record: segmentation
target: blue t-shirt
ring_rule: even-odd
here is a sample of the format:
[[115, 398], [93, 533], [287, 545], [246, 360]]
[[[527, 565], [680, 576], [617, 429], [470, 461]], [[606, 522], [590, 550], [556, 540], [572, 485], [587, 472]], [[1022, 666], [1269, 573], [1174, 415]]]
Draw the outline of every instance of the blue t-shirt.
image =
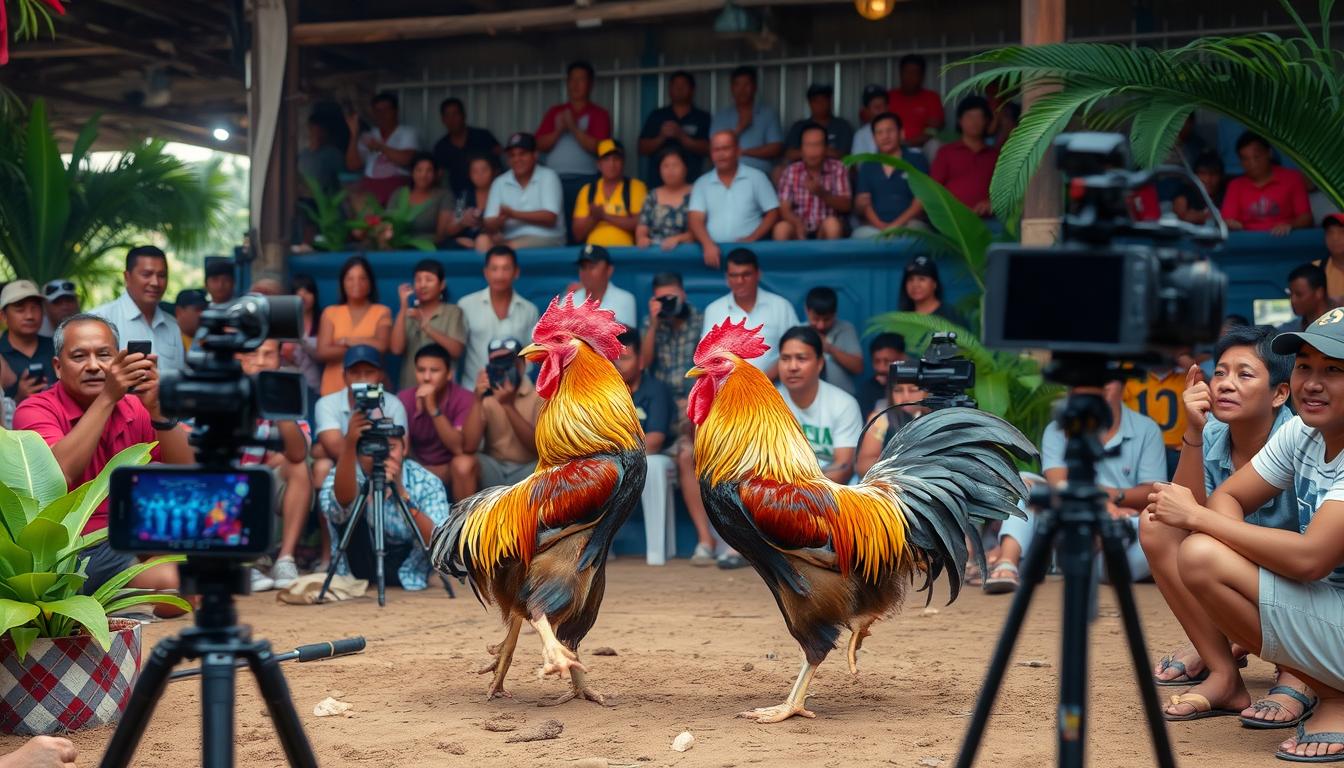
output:
[[[1228, 425], [1211, 417], [1206, 424], [1202, 434], [1203, 446], [1203, 472], [1206, 497], [1234, 473], [1231, 455], [1230, 431]], [[1296, 493], [1294, 487], [1289, 487], [1261, 508], [1244, 516], [1245, 521], [1259, 526], [1294, 531], [1300, 529]], [[1292, 419], [1293, 415], [1288, 407], [1280, 407], [1271, 431], [1271, 436]]]
[[[744, 150], [757, 148], [769, 144], [783, 142], [784, 137], [779, 116], [773, 107], [758, 103], [753, 106], [753, 120], [738, 137], [739, 147]], [[738, 123], [738, 112], [735, 104], [730, 104], [714, 114], [710, 128], [711, 136], [718, 131], [735, 129]], [[766, 159], [742, 155], [741, 163], [768, 174], [774, 165], [774, 161]]]
[[[886, 166], [878, 163], [863, 163], [859, 168], [855, 192], [856, 197], [865, 193], [871, 195], [872, 205], [877, 216], [886, 223], [894, 220], [914, 202], [915, 197], [906, 178], [905, 172], [894, 169], [890, 176], [885, 173]], [[929, 168], [926, 159], [922, 153], [904, 149], [900, 157], [927, 175]]]
[[667, 386], [661, 381], [650, 375], [642, 375], [638, 389], [630, 393], [639, 421], [645, 433], [662, 433], [665, 437], [665, 444], [670, 443], [673, 436], [669, 434], [672, 425], [673, 401]]

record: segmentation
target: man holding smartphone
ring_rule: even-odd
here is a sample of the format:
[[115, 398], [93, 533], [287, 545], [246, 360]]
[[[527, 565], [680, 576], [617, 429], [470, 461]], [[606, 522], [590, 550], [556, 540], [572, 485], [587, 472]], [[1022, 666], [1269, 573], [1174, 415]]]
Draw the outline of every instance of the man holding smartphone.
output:
[[0, 353], [16, 377], [15, 382], [4, 389], [4, 394], [17, 403], [48, 388], [55, 379], [53, 367], [54, 350], [51, 337], [40, 335], [44, 312], [43, 296], [32, 281], [18, 280], [8, 283], [0, 294], [0, 309], [8, 330], [0, 335]]

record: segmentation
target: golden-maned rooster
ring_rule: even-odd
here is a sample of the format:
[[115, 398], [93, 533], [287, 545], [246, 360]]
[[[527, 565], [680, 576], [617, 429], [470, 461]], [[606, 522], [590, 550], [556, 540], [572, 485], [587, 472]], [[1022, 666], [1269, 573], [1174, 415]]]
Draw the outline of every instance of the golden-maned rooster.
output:
[[698, 345], [688, 377], [699, 377], [688, 398], [688, 415], [697, 426], [694, 462], [709, 516], [721, 537], [755, 567], [774, 595], [791, 634], [800, 643], [805, 659], [797, 681], [783, 705], [740, 713], [759, 722], [778, 722], [795, 715], [815, 717], [804, 705], [813, 672], [838, 642], [841, 626], [849, 629], [848, 659], [851, 672], [857, 673], [857, 654], [871, 624], [900, 608], [906, 586], [920, 573], [926, 590], [946, 569], [953, 600], [958, 593], [968, 554], [966, 540], [973, 541], [981, 558], [974, 522], [1018, 514], [1017, 504], [1026, 492], [1010, 456], [1034, 456], [1034, 448], [1015, 428], [995, 417], [968, 408], [937, 411], [907, 425], [888, 443], [880, 459], [857, 486], [840, 485], [825, 478], [801, 428], [770, 380], [748, 361], [768, 350], [757, 329], [746, 329], [745, 321], [715, 326]]
[[570, 676], [571, 688], [556, 704], [578, 697], [604, 703], [586, 684], [586, 669], [577, 658], [578, 646], [595, 622], [604, 593], [606, 557], [613, 537], [639, 499], [646, 472], [644, 435], [628, 390], [612, 363], [623, 347], [616, 338], [626, 329], [592, 299], [575, 307], [572, 293], [562, 302], [555, 298], [534, 328], [533, 343], [519, 353], [540, 366], [536, 390], [545, 399], [534, 430], [538, 459], [536, 472], [516, 485], [488, 488], [455, 504], [450, 519], [436, 530], [431, 545], [433, 562], [441, 571], [468, 578], [479, 600], [498, 606], [508, 630], [503, 642], [488, 649], [496, 659], [481, 672], [495, 671], [487, 697], [505, 695], [504, 682], [523, 620], [532, 624], [543, 643], [544, 673]]

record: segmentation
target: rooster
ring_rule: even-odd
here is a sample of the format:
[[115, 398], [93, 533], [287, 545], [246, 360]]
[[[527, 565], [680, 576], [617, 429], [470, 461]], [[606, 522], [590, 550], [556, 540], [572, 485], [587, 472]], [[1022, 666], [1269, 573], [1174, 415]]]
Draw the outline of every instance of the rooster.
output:
[[1016, 505], [1026, 492], [1011, 457], [1034, 457], [1034, 448], [1016, 429], [998, 418], [968, 408], [937, 411], [905, 426], [887, 445], [880, 459], [857, 486], [840, 485], [825, 478], [800, 426], [767, 376], [748, 362], [768, 350], [757, 329], [747, 329], [745, 322], [716, 325], [698, 345], [688, 377], [698, 379], [688, 397], [688, 417], [696, 424], [695, 465], [707, 511], [719, 535], [755, 568], [773, 593], [790, 633], [801, 645], [805, 661], [785, 703], [739, 714], [758, 722], [778, 722], [794, 716], [815, 717], [805, 706], [808, 687], [817, 667], [835, 647], [842, 627], [849, 629], [848, 660], [851, 673], [857, 674], [857, 655], [871, 625], [901, 607], [907, 585], [922, 573], [925, 590], [946, 570], [953, 601], [959, 592], [971, 541], [983, 562], [974, 523], [1020, 513]]
[[646, 472], [644, 435], [627, 387], [612, 363], [623, 349], [617, 338], [626, 329], [592, 299], [575, 307], [572, 293], [562, 302], [554, 298], [534, 329], [533, 340], [519, 355], [541, 364], [536, 386], [544, 402], [534, 430], [538, 461], [535, 473], [514, 486], [491, 487], [456, 503], [448, 520], [435, 531], [431, 544], [432, 561], [439, 570], [467, 578], [482, 605], [497, 604], [508, 630], [502, 642], [487, 649], [495, 658], [480, 671], [495, 673], [486, 699], [509, 695], [503, 687], [523, 621], [530, 623], [543, 643], [544, 674], [568, 675], [572, 686], [554, 705], [576, 698], [605, 703], [586, 683], [586, 667], [578, 661], [578, 646], [595, 622], [604, 593], [606, 557], [613, 537], [639, 499]]

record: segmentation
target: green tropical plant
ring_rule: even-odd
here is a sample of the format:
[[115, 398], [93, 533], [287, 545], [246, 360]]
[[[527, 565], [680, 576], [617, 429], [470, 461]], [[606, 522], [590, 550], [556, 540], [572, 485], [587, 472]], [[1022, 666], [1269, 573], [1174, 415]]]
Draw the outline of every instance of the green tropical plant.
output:
[[68, 492], [64, 475], [46, 442], [34, 432], [0, 430], [0, 455], [7, 457], [0, 465], [0, 636], [8, 632], [21, 661], [36, 637], [67, 637], [80, 628], [106, 649], [111, 645], [107, 614], [143, 604], [160, 603], [190, 611], [190, 605], [179, 596], [126, 587], [130, 580], [155, 565], [183, 561], [181, 556], [158, 557], [127, 568], [89, 595], [79, 594], [87, 578], [81, 552], [107, 539], [107, 528], [83, 535], [82, 530], [108, 492], [109, 475], [117, 467], [146, 464], [152, 447], [144, 443], [120, 451], [95, 478]]
[[1086, 43], [1065, 43], [1037, 46], [1011, 46], [980, 54], [951, 65], [984, 67], [951, 91], [950, 99], [997, 84], [1000, 99], [1013, 99], [1029, 87], [1048, 86], [1059, 89], [1035, 100], [1002, 148], [990, 189], [992, 206], [1002, 221], [1017, 218], [1029, 181], [1057, 135], [1079, 115], [1091, 127], [1110, 131], [1129, 122], [1133, 155], [1140, 166], [1150, 167], [1166, 159], [1187, 116], [1199, 107], [1230, 117], [1265, 137], [1296, 164], [1339, 208], [1344, 209], [1344, 153], [1339, 153], [1339, 137], [1344, 134], [1344, 53], [1331, 47], [1331, 13], [1335, 0], [1319, 0], [1320, 33], [1315, 37], [1289, 0], [1279, 0], [1301, 34], [1288, 39], [1269, 33], [1224, 37], [1205, 37], [1171, 50]]
[[217, 163], [194, 168], [167, 152], [165, 142], [151, 139], [115, 157], [110, 163], [95, 168], [89, 161], [89, 151], [98, 135], [98, 116], [85, 123], [74, 143], [69, 164], [64, 163], [49, 124], [43, 100], [33, 103], [25, 124], [13, 113], [0, 128], [0, 253], [0, 259], [13, 277], [30, 279], [38, 283], [67, 276], [89, 286], [122, 268], [103, 259], [112, 250], [129, 246], [128, 238], [143, 232], [161, 233], [172, 248], [190, 250], [204, 244], [216, 229], [226, 190]]
[[305, 173], [304, 177], [313, 202], [302, 201], [300, 204], [314, 224], [318, 234], [312, 245], [318, 249], [328, 251], [339, 251], [345, 249], [349, 238], [350, 228], [346, 219], [343, 204], [348, 193], [343, 189], [333, 194], [322, 188], [317, 178]]
[[432, 251], [436, 248], [431, 240], [413, 235], [411, 231], [412, 222], [429, 205], [430, 200], [413, 206], [409, 200], [409, 188], [403, 187], [395, 192], [386, 206], [382, 206], [371, 196], [367, 196], [362, 203], [358, 216], [348, 221], [347, 225], [353, 233], [364, 232], [363, 238], [368, 247], [383, 250], [411, 250]]
[[[19, 20], [14, 29], [14, 37], [17, 41], [36, 37], [41, 26], [45, 25], [51, 37], [55, 38], [55, 31], [51, 16], [53, 10], [59, 15], [65, 15], [65, 8], [60, 0], [13, 0], [13, 12]], [[8, 5], [11, 0], [0, 0], [0, 66], [8, 63], [9, 57]]]

